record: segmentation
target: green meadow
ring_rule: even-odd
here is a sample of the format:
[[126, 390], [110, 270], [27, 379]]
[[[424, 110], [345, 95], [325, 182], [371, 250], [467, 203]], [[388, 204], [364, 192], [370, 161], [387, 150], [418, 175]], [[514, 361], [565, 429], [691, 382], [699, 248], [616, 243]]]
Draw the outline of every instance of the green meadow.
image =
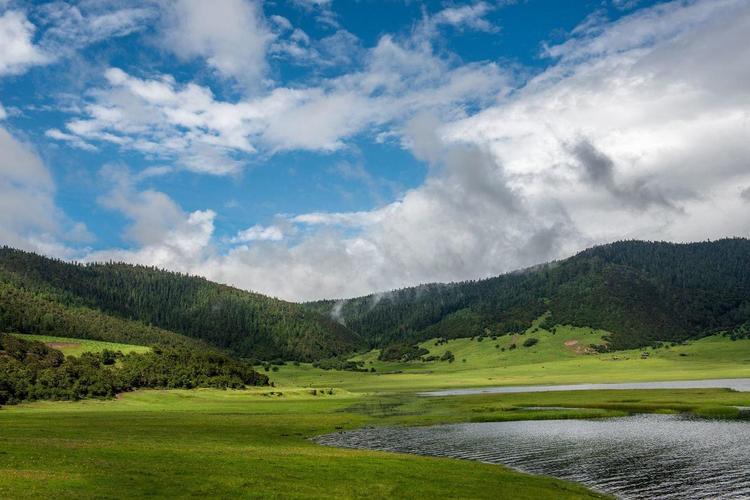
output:
[[85, 352], [101, 352], [105, 350], [109, 350], [115, 352], [119, 351], [124, 354], [132, 352], [141, 353], [150, 351], [150, 347], [136, 345], [99, 341], [86, 339], [59, 337], [42, 335], [18, 334], [13, 333], [16, 336], [28, 340], [41, 342], [68, 355], [77, 356]]
[[[415, 391], [442, 388], [473, 387], [508, 385], [544, 385], [594, 382], [601, 383], [750, 377], [750, 339], [733, 340], [722, 335], [715, 335], [678, 345], [605, 353], [596, 353], [588, 346], [601, 343], [604, 331], [558, 325], [555, 333], [533, 327], [523, 335], [503, 336], [497, 338], [485, 337], [481, 341], [464, 338], [438, 344], [434, 339], [421, 344], [432, 355], [441, 356], [446, 351], [451, 351], [456, 359], [452, 363], [441, 361], [384, 362], [378, 360], [379, 351], [375, 350], [351, 358], [363, 361], [366, 369], [375, 368], [374, 372], [327, 371], [304, 364], [297, 366], [289, 363], [270, 374], [277, 384], [292, 386], [334, 386], [356, 391]], [[523, 342], [531, 336], [539, 341], [531, 347], [523, 347]], [[512, 343], [518, 347], [510, 350]]]
[[148, 391], [126, 394], [118, 400], [29, 404], [0, 410], [0, 498], [49, 497], [62, 498], [102, 497], [189, 496], [269, 498], [597, 498], [581, 486], [548, 478], [529, 476], [500, 467], [471, 462], [322, 447], [307, 438], [337, 430], [384, 422], [400, 422], [397, 415], [386, 420], [369, 412], [365, 397], [345, 392], [312, 395], [309, 390], [284, 392], [196, 390], [192, 391]]
[[[721, 389], [659, 390], [611, 390], [421, 397], [415, 394], [418, 390], [469, 386], [689, 379], [750, 376], [750, 341], [714, 336], [666, 348], [639, 350], [597, 354], [588, 346], [600, 343], [606, 332], [585, 328], [557, 327], [555, 333], [534, 327], [520, 336], [423, 342], [432, 356], [452, 351], [455, 362], [442, 361], [397, 363], [379, 361], [377, 350], [355, 356], [370, 372], [325, 371], [305, 364], [288, 363], [268, 372], [274, 386], [235, 390], [150, 390], [121, 394], [117, 399], [31, 403], [0, 408], [0, 498], [186, 497], [191, 496], [263, 498], [601, 498], [581, 486], [547, 477], [528, 475], [499, 466], [467, 461], [318, 446], [311, 437], [366, 426], [438, 424], [442, 423], [571, 418], [606, 418], [641, 412], [688, 413], [714, 418], [738, 418], [740, 406], [750, 406], [750, 394]], [[128, 346], [71, 339], [44, 338], [44, 342], [66, 341], [90, 350], [135, 348]], [[523, 347], [523, 341], [531, 336], [539, 340], [532, 347]]]
[[[369, 425], [421, 425], [451, 422], [545, 418], [593, 418], [615, 416], [641, 411], [694, 411], [730, 417], [735, 406], [750, 405], [750, 395], [725, 390], [635, 391], [604, 391], [461, 396], [446, 398], [428, 398], [405, 394], [365, 394], [336, 389], [285, 389], [267, 387], [239, 391], [197, 390], [145, 391], [125, 394], [113, 401], [43, 402], [2, 408], [0, 417], [0, 498], [44, 497], [67, 498], [97, 497], [192, 496], [266, 498], [598, 498], [582, 487], [550, 478], [526, 475], [495, 465], [370, 451], [338, 449], [316, 445], [309, 437]], [[541, 411], [524, 409], [531, 406], [563, 406], [581, 409]]]

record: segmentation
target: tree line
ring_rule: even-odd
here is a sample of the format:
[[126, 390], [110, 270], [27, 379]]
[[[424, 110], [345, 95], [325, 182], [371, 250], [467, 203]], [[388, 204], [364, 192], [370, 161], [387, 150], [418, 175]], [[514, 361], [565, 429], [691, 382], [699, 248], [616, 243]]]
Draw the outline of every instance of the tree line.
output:
[[220, 353], [177, 347], [156, 347], [147, 353], [131, 353], [125, 354], [106, 350], [100, 353], [84, 353], [78, 357], [64, 355], [40, 342], [26, 340], [7, 334], [0, 334], [0, 405], [39, 400], [75, 400], [94, 397], [105, 398], [123, 392], [143, 388], [193, 388], [202, 387], [225, 388], [242, 388], [248, 386], [267, 385], [268, 377], [255, 371], [247, 364]]

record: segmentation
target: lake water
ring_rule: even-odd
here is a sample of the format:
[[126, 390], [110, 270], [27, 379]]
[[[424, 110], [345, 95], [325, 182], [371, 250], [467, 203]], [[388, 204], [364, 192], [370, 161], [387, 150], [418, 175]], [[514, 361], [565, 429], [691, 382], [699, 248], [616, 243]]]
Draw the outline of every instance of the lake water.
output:
[[671, 499], [750, 499], [750, 422], [704, 420], [672, 415], [638, 415], [629, 417], [598, 420], [563, 420], [478, 423], [420, 427], [362, 429], [323, 436], [316, 440], [321, 444], [351, 448], [360, 448], [466, 459], [505, 465], [525, 472], [547, 475], [578, 482], [598, 491], [609, 493], [624, 499], [656, 498]]
[[601, 384], [546, 385], [528, 386], [502, 386], [471, 389], [457, 389], [423, 392], [418, 394], [425, 396], [448, 396], [493, 393], [549, 392], [554, 391], [591, 390], [602, 390], [611, 389], [615, 390], [632, 389], [692, 389], [725, 388], [746, 392], [750, 392], [750, 378], [740, 378], [738, 379], [723, 379], [676, 381], [648, 382]]

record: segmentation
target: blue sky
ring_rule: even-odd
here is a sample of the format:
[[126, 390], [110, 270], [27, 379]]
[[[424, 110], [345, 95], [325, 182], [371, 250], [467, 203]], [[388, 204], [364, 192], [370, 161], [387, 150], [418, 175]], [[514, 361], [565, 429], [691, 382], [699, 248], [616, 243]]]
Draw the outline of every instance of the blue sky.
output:
[[[624, 238], [689, 240], [748, 234], [742, 215], [750, 195], [747, 166], [747, 50], [748, 4], [741, 1], [549, 0], [456, 2], [301, 0], [283, 1], [223, 0], [32, 2], [0, 2], [0, 178], [4, 215], [0, 215], [0, 242], [74, 260], [114, 259], [161, 266], [296, 300], [348, 296], [425, 282], [480, 278], [567, 255], [589, 245]], [[702, 141], [713, 133], [719, 142]]]

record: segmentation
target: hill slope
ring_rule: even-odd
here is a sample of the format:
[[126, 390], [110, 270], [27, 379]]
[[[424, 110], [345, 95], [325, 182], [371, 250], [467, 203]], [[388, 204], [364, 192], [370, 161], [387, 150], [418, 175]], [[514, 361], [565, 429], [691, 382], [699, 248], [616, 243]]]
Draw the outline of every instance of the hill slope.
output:
[[264, 359], [279, 358], [311, 360], [351, 351], [360, 345], [360, 338], [350, 330], [329, 318], [298, 305], [214, 283], [204, 279], [145, 267], [122, 264], [74, 264], [4, 247], [0, 251], [0, 330], [148, 344], [157, 343], [183, 343], [189, 337], [243, 356]]
[[595, 247], [562, 261], [484, 280], [446, 284], [432, 284], [341, 301], [328, 300], [307, 304], [311, 309], [331, 315], [364, 337], [371, 347], [377, 347], [396, 342], [415, 342], [436, 337], [456, 338], [523, 331], [537, 318], [549, 310], [547, 323], [591, 327], [612, 332], [609, 341], [612, 349], [632, 348], [660, 341], [679, 341], [721, 329], [732, 329], [750, 320], [750, 240], [736, 238], [709, 242], [682, 244], [656, 242], [626, 241]]

